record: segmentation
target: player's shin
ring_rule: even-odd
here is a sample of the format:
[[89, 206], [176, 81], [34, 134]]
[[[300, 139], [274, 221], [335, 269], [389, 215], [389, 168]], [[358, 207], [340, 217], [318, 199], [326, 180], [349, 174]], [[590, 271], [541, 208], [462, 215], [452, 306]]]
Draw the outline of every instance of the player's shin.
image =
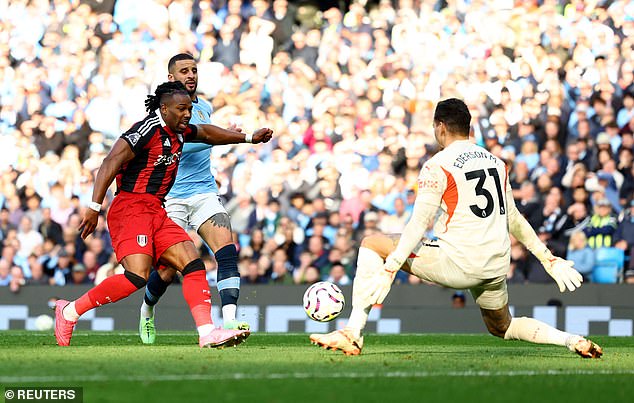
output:
[[509, 340], [521, 340], [534, 343], [549, 344], [565, 346], [567, 341], [571, 334], [561, 331], [545, 323], [529, 317], [521, 317], [517, 318], [513, 318], [504, 336], [504, 339]]
[[220, 296], [221, 301], [223, 318], [225, 323], [236, 320], [236, 316], [237, 302], [239, 297], [240, 287], [240, 277], [237, 265], [237, 259], [238, 257], [236, 248], [234, 244], [230, 244], [221, 248], [215, 253], [215, 257], [218, 264], [218, 279], [217, 286]]
[[352, 310], [350, 318], [347, 325], [354, 333], [355, 337], [359, 337], [366, 324], [368, 316], [374, 302], [368, 299], [369, 292], [367, 291], [373, 286], [375, 278], [382, 269], [384, 261], [376, 252], [369, 248], [364, 247], [360, 247], [358, 255], [356, 272], [353, 285], [352, 306]]
[[65, 320], [75, 321], [84, 313], [98, 306], [116, 302], [130, 295], [137, 290], [145, 286], [146, 280], [136, 274], [126, 270], [123, 274], [115, 275], [107, 278], [102, 282], [74, 301], [67, 305], [63, 312]]
[[185, 266], [182, 272], [183, 276], [183, 284], [182, 289], [184, 297], [189, 306], [199, 334], [201, 336], [208, 334], [214, 329], [211, 317], [211, 296], [206, 278], [206, 274], [203, 262], [199, 259], [196, 259]]

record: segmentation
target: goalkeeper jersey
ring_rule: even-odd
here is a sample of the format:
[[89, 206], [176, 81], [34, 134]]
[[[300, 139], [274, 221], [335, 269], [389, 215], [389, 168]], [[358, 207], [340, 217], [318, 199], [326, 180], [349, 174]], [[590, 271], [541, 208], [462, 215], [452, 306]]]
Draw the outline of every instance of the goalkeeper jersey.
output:
[[460, 140], [452, 143], [425, 163], [418, 178], [418, 198], [423, 198], [422, 202], [440, 207], [441, 212], [434, 225], [434, 233], [438, 240], [438, 244], [452, 261], [472, 277], [486, 279], [507, 274], [510, 261], [510, 241], [508, 225], [508, 203], [513, 203], [507, 172], [504, 162], [483, 148], [472, 143], [468, 140]]

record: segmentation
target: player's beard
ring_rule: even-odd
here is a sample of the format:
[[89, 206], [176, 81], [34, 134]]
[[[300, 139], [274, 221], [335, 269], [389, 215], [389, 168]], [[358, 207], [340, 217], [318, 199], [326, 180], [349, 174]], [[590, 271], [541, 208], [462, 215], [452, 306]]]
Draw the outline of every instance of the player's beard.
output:
[[193, 89], [189, 90], [189, 85], [193, 84], [192, 83], [186, 83], [185, 85], [188, 93], [192, 99], [194, 98], [197, 90], [197, 83], [195, 82], [194, 81], [193, 85]]

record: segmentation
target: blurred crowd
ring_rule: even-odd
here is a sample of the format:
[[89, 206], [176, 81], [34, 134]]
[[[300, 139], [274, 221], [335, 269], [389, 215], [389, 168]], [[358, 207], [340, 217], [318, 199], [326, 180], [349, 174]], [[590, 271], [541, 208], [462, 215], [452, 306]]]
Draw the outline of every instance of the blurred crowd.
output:
[[[213, 147], [212, 165], [239, 244], [242, 283], [307, 284], [323, 278], [346, 286], [354, 276], [357, 247], [363, 236], [377, 232], [400, 233], [412, 210], [419, 169], [437, 150], [432, 129], [433, 106], [440, 99], [454, 96], [466, 100], [473, 117], [473, 140], [507, 162], [516, 203], [543, 240], [558, 256], [570, 256], [590, 281], [592, 250], [608, 245], [623, 249], [629, 260], [634, 244], [633, 192], [634, 70], [634, 1], [480, 0], [404, 0], [354, 1], [342, 9], [318, 1], [296, 3], [285, 0], [100, 0], [0, 0], [0, 147], [4, 150], [0, 165], [0, 284], [16, 291], [25, 284], [93, 284], [121, 269], [114, 258], [104, 214], [94, 235], [83, 241], [78, 234], [80, 218], [90, 199], [96, 171], [118, 135], [144, 116], [144, 97], [167, 78], [166, 61], [177, 52], [191, 52], [199, 62], [199, 94], [213, 103], [213, 122], [223, 127], [233, 123], [248, 131], [264, 126], [274, 129], [274, 140], [268, 144]], [[538, 262], [519, 244], [513, 242], [510, 282], [550, 282]], [[215, 260], [193, 233], [208, 268], [208, 280], [215, 282]], [[397, 282], [416, 283], [418, 279], [400, 273]], [[626, 268], [625, 282], [633, 281], [634, 270]], [[104, 207], [116, 191], [112, 187]]]

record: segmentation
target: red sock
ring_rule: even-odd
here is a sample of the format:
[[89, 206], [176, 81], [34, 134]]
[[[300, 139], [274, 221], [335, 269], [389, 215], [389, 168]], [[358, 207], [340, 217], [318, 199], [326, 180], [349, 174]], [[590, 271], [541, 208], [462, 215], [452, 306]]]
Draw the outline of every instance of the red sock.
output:
[[182, 291], [185, 299], [189, 306], [197, 328], [203, 325], [212, 324], [211, 315], [211, 297], [205, 271], [198, 270], [187, 274], [183, 278]]
[[75, 302], [75, 307], [78, 314], [80, 315], [96, 307], [118, 301], [130, 295], [138, 289], [138, 288], [127, 279], [124, 274], [119, 274], [107, 278], [98, 285], [94, 287], [80, 297]]

